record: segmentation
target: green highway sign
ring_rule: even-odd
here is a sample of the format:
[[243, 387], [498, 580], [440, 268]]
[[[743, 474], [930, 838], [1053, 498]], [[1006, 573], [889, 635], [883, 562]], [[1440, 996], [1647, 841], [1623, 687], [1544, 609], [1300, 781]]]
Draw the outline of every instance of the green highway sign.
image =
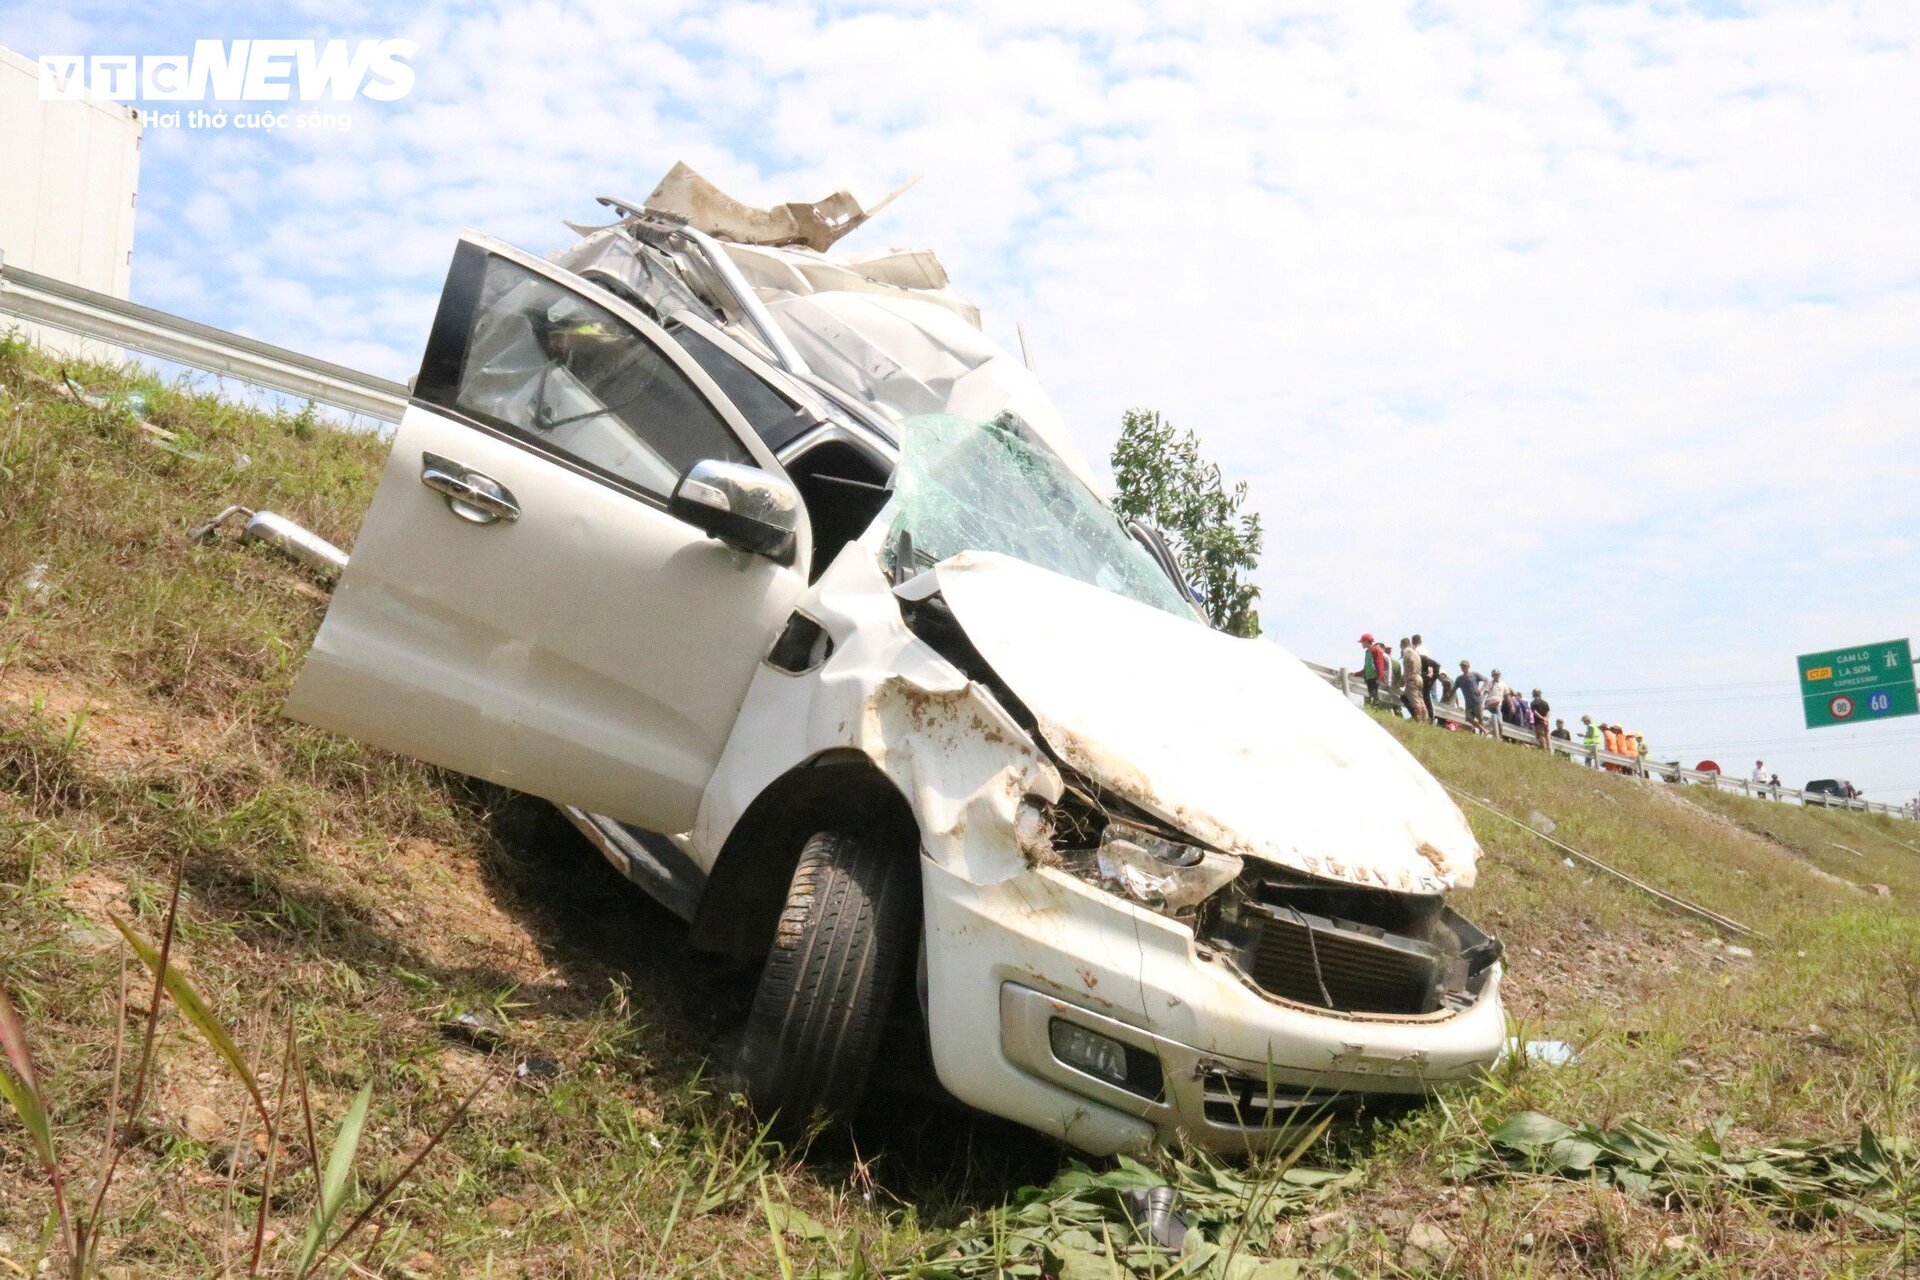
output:
[[1920, 699], [1916, 695], [1913, 660], [1908, 640], [1899, 640], [1800, 656], [1797, 663], [1807, 728], [1812, 728], [1920, 714]]

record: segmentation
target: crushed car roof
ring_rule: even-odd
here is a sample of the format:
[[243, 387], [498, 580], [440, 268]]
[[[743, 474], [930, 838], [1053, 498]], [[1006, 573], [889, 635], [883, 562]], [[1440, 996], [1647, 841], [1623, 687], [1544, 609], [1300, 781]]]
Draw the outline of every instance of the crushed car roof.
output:
[[[1027, 423], [1090, 485], [1096, 480], [1058, 409], [1025, 364], [985, 334], [980, 309], [952, 289], [946, 271], [931, 250], [894, 248], [862, 253], [829, 252], [825, 249], [873, 215], [844, 191], [817, 202], [756, 208], [732, 199], [683, 164], [676, 164], [645, 202], [602, 199], [625, 217], [605, 227], [573, 226], [582, 239], [553, 256], [559, 264], [612, 285], [663, 318], [691, 309], [797, 376], [818, 381], [896, 424], [919, 414], [947, 413], [980, 419], [1011, 411]], [[705, 280], [716, 273], [675, 244], [675, 232], [696, 231], [726, 258], [718, 272], [734, 276], [752, 295], [733, 304], [727, 282]], [[778, 334], [761, 332], [769, 321]]]

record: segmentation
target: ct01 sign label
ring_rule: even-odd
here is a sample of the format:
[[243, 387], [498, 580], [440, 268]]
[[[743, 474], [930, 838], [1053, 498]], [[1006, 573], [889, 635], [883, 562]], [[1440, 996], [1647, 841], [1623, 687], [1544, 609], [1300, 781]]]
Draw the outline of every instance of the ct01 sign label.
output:
[[1908, 640], [1904, 639], [1801, 656], [1797, 663], [1806, 724], [1811, 728], [1920, 714], [1920, 697], [1916, 696], [1913, 661]]

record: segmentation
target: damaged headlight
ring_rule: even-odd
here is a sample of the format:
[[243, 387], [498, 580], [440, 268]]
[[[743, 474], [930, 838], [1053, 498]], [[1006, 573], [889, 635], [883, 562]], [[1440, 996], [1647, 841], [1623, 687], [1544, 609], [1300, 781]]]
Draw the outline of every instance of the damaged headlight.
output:
[[1154, 909], [1181, 912], [1197, 906], [1240, 876], [1244, 863], [1236, 856], [1172, 841], [1145, 829], [1120, 822], [1108, 822], [1096, 850], [1095, 863], [1100, 879], [1119, 888], [1125, 895]]
[[1015, 823], [1015, 838], [1032, 865], [1058, 865], [1116, 894], [1166, 914], [1185, 917], [1239, 877], [1244, 867], [1241, 858], [1188, 843], [1136, 822], [1112, 815], [1103, 805], [1071, 790], [1058, 805], [1030, 798], [1020, 806]]
[[1239, 876], [1243, 866], [1240, 858], [1177, 841], [1138, 825], [1113, 818], [1099, 824], [1097, 836], [1073, 818], [1057, 810], [1047, 814], [1023, 813], [1021, 825], [1031, 830], [1044, 824], [1061, 865], [1115, 893], [1157, 911], [1175, 915], [1189, 913]]

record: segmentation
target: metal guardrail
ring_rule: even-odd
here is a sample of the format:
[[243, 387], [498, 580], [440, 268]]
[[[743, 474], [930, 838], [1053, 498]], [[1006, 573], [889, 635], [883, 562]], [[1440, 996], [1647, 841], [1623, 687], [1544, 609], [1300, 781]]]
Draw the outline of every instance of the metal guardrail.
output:
[[[1806, 806], [1845, 809], [1910, 819], [1914, 816], [1906, 807], [1828, 795], [1785, 786], [1775, 787], [1710, 771], [1688, 769], [1676, 762], [1659, 762], [1597, 750], [1590, 751], [1582, 742], [1548, 737], [1549, 749], [1576, 761], [1643, 778], [1738, 791], [1750, 797], [1794, 801]], [[1476, 726], [1462, 708], [1442, 702], [1432, 708], [1435, 715], [1463, 728], [1475, 728], [1501, 740], [1538, 748], [1536, 737], [1494, 716], [1482, 719]], [[1347, 695], [1366, 701], [1365, 683], [1348, 670], [1307, 662], [1305, 666]], [[1398, 697], [1376, 699], [1377, 706], [1399, 708]]]
[[6, 264], [0, 255], [0, 314], [97, 340], [385, 422], [398, 422], [410, 396], [404, 385]]

